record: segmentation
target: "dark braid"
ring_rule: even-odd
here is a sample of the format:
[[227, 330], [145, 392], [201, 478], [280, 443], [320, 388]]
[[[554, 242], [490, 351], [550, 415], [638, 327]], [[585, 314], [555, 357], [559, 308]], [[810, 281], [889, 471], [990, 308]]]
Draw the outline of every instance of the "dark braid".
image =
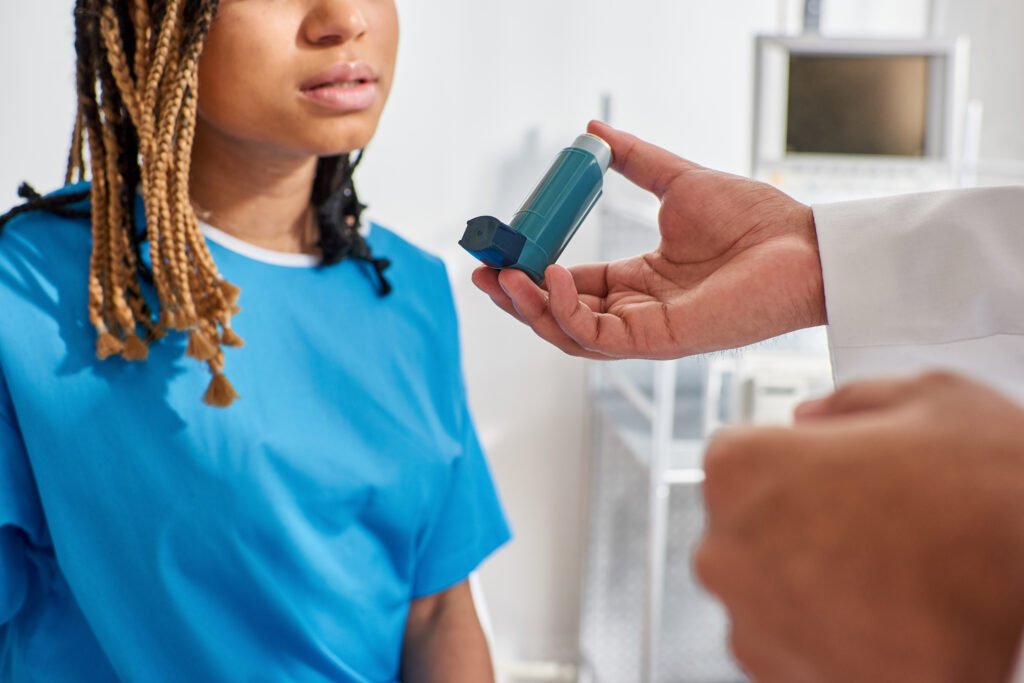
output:
[[378, 281], [380, 296], [387, 296], [393, 289], [384, 272], [391, 264], [388, 259], [374, 257], [364, 237], [360, 232], [362, 213], [366, 207], [360, 202], [354, 186], [353, 174], [363, 156], [361, 151], [353, 162], [348, 154], [319, 159], [311, 202], [316, 210], [319, 233], [318, 246], [321, 252], [322, 266], [333, 265], [347, 258], [352, 258], [366, 262], [372, 267]]
[[159, 26], [163, 21], [166, 15], [167, 9], [167, 0], [149, 0], [149, 11], [151, 22], [154, 26]]
[[15, 207], [6, 213], [0, 216], [0, 233], [8, 222], [21, 215], [35, 211], [43, 211], [64, 217], [79, 218], [86, 218], [90, 216], [90, 212], [83, 208], [73, 209], [72, 205], [78, 204], [88, 199], [90, 195], [89, 190], [80, 191], [57, 195], [42, 196], [25, 182], [19, 187], [18, 195], [27, 201], [23, 204]]

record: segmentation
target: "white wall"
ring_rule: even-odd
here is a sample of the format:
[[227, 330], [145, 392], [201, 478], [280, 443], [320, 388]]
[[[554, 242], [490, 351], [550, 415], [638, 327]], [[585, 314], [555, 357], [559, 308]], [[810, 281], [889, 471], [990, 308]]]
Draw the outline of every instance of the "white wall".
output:
[[[463, 343], [471, 398], [518, 539], [483, 570], [501, 657], [572, 657], [575, 647], [584, 520], [587, 418], [583, 364], [551, 350], [498, 311], [466, 283], [473, 262], [455, 246], [466, 219], [485, 212], [509, 217], [558, 149], [570, 141], [598, 111], [601, 93], [614, 94], [613, 121], [705, 164], [737, 172], [747, 172], [753, 32], [772, 30], [786, 13], [767, 0], [398, 0], [404, 23], [398, 82], [382, 125], [360, 172], [359, 185], [375, 216], [417, 242], [444, 254], [450, 264], [463, 319]], [[61, 182], [73, 110], [70, 1], [0, 3], [0, 206], [13, 203], [16, 184], [24, 177], [45, 190]], [[1024, 7], [1019, 0], [953, 0], [949, 25], [976, 32], [975, 93], [988, 101], [985, 155], [1023, 159], [1024, 88], [1017, 87], [1024, 51], [1015, 33], [1024, 23]], [[890, 6], [886, 34], [910, 32], [922, 19], [922, 0], [831, 0], [824, 27], [854, 31], [874, 26], [878, 7]], [[593, 252], [593, 234], [584, 230], [565, 256], [566, 263], [587, 259]]]
[[75, 113], [74, 52], [73, 46], [74, 34], [70, 0], [45, 2], [5, 2], [0, 5], [0, 109], [0, 210], [4, 211], [17, 201], [16, 188], [24, 180], [28, 180], [43, 192], [62, 185]]

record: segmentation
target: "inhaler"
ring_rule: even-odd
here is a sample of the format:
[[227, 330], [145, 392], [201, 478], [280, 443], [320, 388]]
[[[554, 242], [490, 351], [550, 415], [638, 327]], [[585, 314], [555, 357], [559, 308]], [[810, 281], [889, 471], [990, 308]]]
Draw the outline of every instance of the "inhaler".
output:
[[493, 216], [482, 216], [470, 220], [459, 244], [486, 265], [496, 269], [513, 268], [523, 271], [537, 284], [543, 283], [545, 269], [557, 260], [602, 194], [604, 175], [613, 160], [611, 147], [599, 137], [589, 134], [578, 136], [571, 146], [561, 152], [543, 178], [508, 225]]

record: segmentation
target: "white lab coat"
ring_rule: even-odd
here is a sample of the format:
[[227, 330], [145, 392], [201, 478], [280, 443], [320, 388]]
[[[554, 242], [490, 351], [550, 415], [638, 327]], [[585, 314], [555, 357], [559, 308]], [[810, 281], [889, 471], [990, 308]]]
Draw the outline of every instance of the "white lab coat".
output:
[[[935, 368], [950, 369], [975, 378], [1024, 403], [1024, 186], [933, 193], [814, 207], [824, 280], [830, 350], [837, 384], [884, 375], [908, 375]], [[1013, 683], [1024, 683], [1024, 661], [1019, 661]]]

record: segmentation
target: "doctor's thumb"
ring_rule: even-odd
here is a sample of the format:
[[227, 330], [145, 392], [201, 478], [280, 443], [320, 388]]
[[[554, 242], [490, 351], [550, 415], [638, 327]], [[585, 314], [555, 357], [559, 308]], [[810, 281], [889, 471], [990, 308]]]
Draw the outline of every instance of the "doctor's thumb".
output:
[[606, 141], [612, 147], [613, 159], [612, 168], [638, 186], [654, 194], [660, 199], [673, 181], [684, 172], [703, 168], [698, 165], [624, 131], [618, 130], [600, 121], [591, 121], [588, 127], [588, 132]]

